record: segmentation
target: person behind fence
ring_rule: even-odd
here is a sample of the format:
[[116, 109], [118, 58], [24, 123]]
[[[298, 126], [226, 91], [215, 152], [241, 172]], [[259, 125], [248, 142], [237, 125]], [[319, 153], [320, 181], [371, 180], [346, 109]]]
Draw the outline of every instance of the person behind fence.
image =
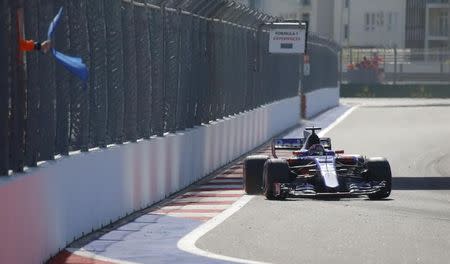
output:
[[37, 42], [33, 40], [27, 40], [21, 39], [20, 42], [20, 50], [23, 51], [27, 52], [32, 51], [41, 51], [45, 53], [46, 53], [50, 50], [51, 46], [51, 42], [50, 40], [46, 40], [42, 42]]

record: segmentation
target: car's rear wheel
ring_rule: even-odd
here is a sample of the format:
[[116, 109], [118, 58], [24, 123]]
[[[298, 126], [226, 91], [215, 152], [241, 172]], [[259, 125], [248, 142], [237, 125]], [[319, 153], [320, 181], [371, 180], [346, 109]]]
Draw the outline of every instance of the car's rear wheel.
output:
[[270, 200], [281, 199], [287, 198], [282, 194], [277, 194], [274, 186], [278, 183], [290, 183], [290, 177], [289, 173], [290, 171], [288, 163], [284, 160], [280, 159], [268, 159], [264, 165], [263, 175], [264, 183], [264, 194], [266, 198]]
[[247, 194], [258, 194], [262, 193], [263, 171], [264, 166], [265, 162], [270, 158], [265, 155], [254, 155], [246, 158], [244, 162], [243, 176], [244, 178], [244, 189]]
[[378, 200], [383, 199], [389, 197], [391, 192], [392, 186], [392, 177], [390, 165], [388, 161], [384, 158], [370, 158], [367, 162], [367, 177], [368, 181], [374, 182], [378, 182], [385, 181], [386, 186], [376, 193], [368, 195], [369, 199], [374, 200]]

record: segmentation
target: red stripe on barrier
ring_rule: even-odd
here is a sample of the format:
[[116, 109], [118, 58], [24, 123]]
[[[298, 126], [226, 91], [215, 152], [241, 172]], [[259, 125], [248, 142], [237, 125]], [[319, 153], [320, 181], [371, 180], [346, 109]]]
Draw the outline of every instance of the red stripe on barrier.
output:
[[97, 260], [80, 256], [64, 250], [46, 263], [49, 264], [113, 264], [113, 262], [109, 262]]
[[192, 190], [193, 192], [210, 191], [230, 191], [239, 190], [243, 190], [243, 188], [241, 187], [238, 187], [234, 188], [200, 188]]
[[228, 201], [214, 201], [204, 202], [200, 201], [196, 202], [173, 202], [166, 205], [168, 206], [177, 206], [196, 205], [230, 205], [237, 201], [235, 200], [230, 200]]
[[181, 209], [160, 209], [151, 213], [161, 214], [178, 213], [182, 214], [183, 213], [220, 213], [224, 211], [224, 209], [185, 209], [179, 208]]
[[180, 196], [180, 198], [186, 198], [197, 197], [201, 198], [218, 197], [236, 197], [238, 198], [244, 195], [242, 194], [220, 194], [213, 193], [209, 194], [188, 194]]
[[232, 185], [241, 185], [244, 183], [241, 181], [235, 181], [231, 182], [209, 182], [201, 185], [206, 186], [215, 186]]

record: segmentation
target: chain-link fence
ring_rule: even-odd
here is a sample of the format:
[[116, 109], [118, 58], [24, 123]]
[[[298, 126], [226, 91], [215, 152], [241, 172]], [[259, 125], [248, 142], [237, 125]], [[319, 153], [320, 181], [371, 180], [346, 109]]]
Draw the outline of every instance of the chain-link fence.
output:
[[[298, 90], [299, 70], [299, 56], [269, 55], [268, 50], [268, 32], [257, 31], [260, 24], [273, 21], [272, 17], [233, 2], [224, 0], [76, 0], [0, 0], [0, 175], [6, 175], [11, 171], [20, 172], [25, 166], [34, 167], [38, 161], [51, 160], [58, 154], [65, 155], [74, 150], [87, 151], [91, 148], [123, 143], [192, 127], [226, 116], [252, 109], [264, 104], [296, 95]], [[90, 68], [90, 78], [87, 88], [53, 60], [51, 56], [32, 52], [27, 53], [25, 63], [21, 62], [18, 49], [18, 10], [23, 10], [24, 15], [25, 35], [27, 39], [45, 40], [48, 25], [61, 6], [65, 10], [53, 43], [61, 52], [82, 57]]]
[[339, 77], [339, 59], [340, 47], [336, 42], [319, 36], [314, 34], [309, 34], [307, 46], [308, 60], [304, 62], [309, 64], [309, 70], [303, 72], [302, 87], [302, 92], [306, 93], [323, 88], [331, 88], [338, 87]]
[[446, 48], [431, 49], [401, 49], [395, 48], [347, 48], [342, 51], [342, 75], [343, 81], [347, 83], [368, 84], [446, 84], [450, 83], [450, 49]]

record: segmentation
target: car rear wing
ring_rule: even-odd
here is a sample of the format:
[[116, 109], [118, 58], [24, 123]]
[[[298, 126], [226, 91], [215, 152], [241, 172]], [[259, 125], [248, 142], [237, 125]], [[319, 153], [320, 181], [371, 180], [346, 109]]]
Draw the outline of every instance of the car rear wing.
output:
[[283, 139], [274, 139], [272, 142], [272, 153], [273, 157], [277, 158], [277, 150], [281, 150], [290, 151], [300, 150], [303, 146], [304, 142], [304, 138], [285, 138]]
[[[303, 149], [302, 148], [305, 142], [305, 138], [285, 138], [283, 139], [274, 139], [272, 142], [272, 146], [271, 148], [273, 157], [277, 158], [276, 154], [277, 150], [292, 151]], [[331, 150], [331, 139], [329, 138], [320, 138], [321, 144], [325, 149], [330, 150]]]

